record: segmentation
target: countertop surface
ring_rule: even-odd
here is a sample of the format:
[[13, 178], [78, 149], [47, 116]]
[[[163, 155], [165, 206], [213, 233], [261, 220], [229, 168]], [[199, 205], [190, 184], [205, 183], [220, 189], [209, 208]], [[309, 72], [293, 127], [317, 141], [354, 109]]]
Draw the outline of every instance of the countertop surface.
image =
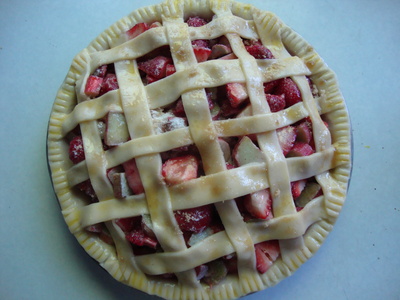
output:
[[[2, 125], [0, 129], [1, 169], [0, 194], [0, 299], [14, 300], [29, 299], [158, 299], [127, 287], [115, 281], [87, 255], [67, 229], [52, 189], [46, 163], [45, 145], [47, 124], [53, 101], [74, 56], [106, 28], [135, 9], [145, 5], [155, 4], [160, 1], [96, 0], [69, 0], [55, 1], [1, 0], [0, 5], [0, 67], [1, 113]], [[351, 116], [354, 141], [353, 173], [347, 200], [333, 230], [318, 252], [296, 272], [276, 286], [243, 298], [247, 300], [266, 299], [400, 299], [400, 206], [399, 189], [400, 169], [400, 144], [398, 122], [400, 86], [399, 81], [400, 55], [400, 1], [392, 0], [374, 1], [370, 0], [338, 1], [286, 0], [247, 1], [262, 9], [272, 11], [307, 40], [336, 73]]]

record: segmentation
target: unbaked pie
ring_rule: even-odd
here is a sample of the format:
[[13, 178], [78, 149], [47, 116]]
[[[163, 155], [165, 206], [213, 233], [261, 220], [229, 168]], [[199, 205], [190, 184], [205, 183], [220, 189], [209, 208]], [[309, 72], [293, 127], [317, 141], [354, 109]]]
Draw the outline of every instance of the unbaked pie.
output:
[[53, 183], [66, 223], [84, 249], [116, 279], [137, 289], [169, 299], [231, 299], [270, 287], [290, 275], [316, 251], [332, 228], [345, 199], [351, 168], [351, 142], [349, 117], [334, 75], [308, 43], [271, 13], [259, 10], [250, 5], [226, 0], [170, 1], [136, 10], [109, 28], [76, 56], [54, 103], [48, 128], [48, 159]]

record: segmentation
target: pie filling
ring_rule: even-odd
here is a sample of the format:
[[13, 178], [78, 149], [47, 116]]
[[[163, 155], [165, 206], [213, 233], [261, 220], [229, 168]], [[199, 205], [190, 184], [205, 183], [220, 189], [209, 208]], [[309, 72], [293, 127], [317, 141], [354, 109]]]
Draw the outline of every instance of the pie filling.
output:
[[[165, 17], [149, 22], [137, 23], [124, 33], [110, 50], [92, 53], [83, 74], [76, 84], [77, 104], [64, 119], [61, 128], [72, 166], [66, 173], [72, 193], [83, 200], [74, 210], [80, 221], [69, 228], [74, 232], [83, 230], [116, 249], [117, 256], [137, 272], [143, 272], [148, 278], [173, 281], [192, 286], [205, 285], [213, 288], [230, 275], [243, 278], [252, 272], [261, 275], [267, 272], [276, 260], [291, 256], [295, 245], [304, 249], [303, 234], [316, 222], [335, 215], [335, 207], [331, 208], [327, 199], [335, 200], [342, 191], [329, 171], [339, 166], [337, 145], [332, 144], [330, 117], [324, 117], [333, 109], [326, 104], [325, 93], [314, 84], [311, 73], [303, 61], [278, 45], [267, 47], [258, 35], [255, 23], [215, 9], [215, 15], [209, 18], [192, 15], [179, 22]], [[226, 29], [234, 25], [238, 33]]]

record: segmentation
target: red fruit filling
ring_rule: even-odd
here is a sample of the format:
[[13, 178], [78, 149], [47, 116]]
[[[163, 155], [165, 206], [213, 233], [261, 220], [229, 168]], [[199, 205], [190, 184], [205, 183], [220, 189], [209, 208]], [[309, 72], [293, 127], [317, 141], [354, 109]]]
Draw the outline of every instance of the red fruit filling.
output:
[[81, 136], [76, 136], [76, 137], [72, 139], [69, 145], [69, 157], [71, 161], [75, 164], [76, 164], [84, 160], [85, 160], [85, 155], [84, 150], [83, 141]]
[[119, 88], [117, 78], [114, 72], [113, 65], [102, 65], [95, 70], [92, 75], [88, 77], [85, 88], [85, 94], [90, 98], [95, 98], [100, 96], [108, 92]]
[[262, 274], [266, 272], [272, 265], [274, 261], [278, 258], [280, 254], [280, 250], [278, 241], [274, 240], [272, 241], [268, 241], [260, 243], [255, 245], [256, 261], [256, 266], [258, 271]]
[[[251, 104], [246, 85], [240, 82], [232, 82], [222, 86], [206, 89], [208, 104], [213, 120], [221, 120], [251, 115]], [[201, 160], [196, 145], [187, 145], [161, 153], [163, 163], [160, 171], [165, 183], [171, 186], [195, 179], [203, 175]], [[199, 207], [177, 210], [173, 214], [182, 232], [188, 247], [217, 232], [225, 230], [212, 204]], [[279, 146], [284, 157], [311, 156], [315, 151], [311, 119], [306, 118], [293, 125], [283, 127], [276, 130]], [[160, 250], [157, 239], [153, 231], [150, 216], [146, 215], [114, 220], [131, 244], [135, 255], [147, 254]], [[230, 170], [252, 162], [258, 162], [263, 159], [262, 153], [258, 147], [256, 134], [243, 137], [218, 138], [226, 163], [226, 169]], [[114, 189], [115, 198], [120, 199], [144, 193], [145, 190], [134, 158], [108, 170], [107, 175]], [[145, 85], [173, 75], [176, 71], [169, 47], [162, 47], [138, 59], [138, 66]], [[272, 113], [276, 113], [302, 101], [301, 93], [294, 80], [288, 77], [267, 82], [263, 85], [266, 100]], [[268, 188], [234, 199], [246, 223], [264, 221], [273, 218], [273, 198]], [[193, 53], [199, 63], [212, 59], [236, 59], [228, 39], [224, 36], [211, 40], [192, 40]], [[179, 98], [167, 107], [152, 111], [153, 120], [160, 133], [171, 131], [188, 126], [183, 101]], [[119, 88], [116, 74], [113, 65], [101, 65], [88, 77], [84, 93], [90, 98], [99, 97], [106, 93]], [[196, 267], [197, 278], [203, 282], [212, 286], [219, 282], [229, 273], [237, 273], [237, 256], [233, 254]], [[102, 138], [105, 145], [104, 150], [116, 147], [130, 139], [123, 114], [113, 113], [99, 121], [105, 128]], [[291, 183], [291, 194], [297, 210], [301, 210], [311, 200], [324, 194], [315, 177], [296, 181]], [[260, 273], [265, 273], [279, 256], [280, 252], [278, 241], [267, 241], [255, 245], [256, 267]], [[274, 59], [272, 52], [259, 41], [243, 40], [246, 51], [256, 59]], [[69, 155], [74, 165], [86, 159], [82, 137], [76, 134], [69, 144]], [[126, 32], [127, 39], [133, 39], [148, 30], [162, 25], [158, 22], [151, 23], [138, 23]], [[104, 224], [95, 224], [86, 228], [87, 231], [98, 235], [105, 243], [114, 243]], [[75, 186], [93, 202], [98, 198], [89, 179]], [[201, 27], [209, 22], [200, 17], [189, 17], [186, 24], [191, 27]], [[313, 82], [308, 78], [311, 91], [317, 96]], [[167, 278], [174, 277], [174, 274], [163, 274]]]
[[182, 231], [199, 232], [203, 231], [205, 228], [209, 227], [212, 221], [212, 208], [211, 204], [206, 206], [199, 207], [183, 210], [179, 210], [175, 212], [175, 217], [178, 223], [178, 224]]
[[192, 155], [188, 155], [186, 156], [172, 158], [168, 160], [163, 164], [162, 169], [162, 174], [166, 182], [167, 183], [172, 185], [181, 183], [198, 177], [198, 161], [196, 157]]

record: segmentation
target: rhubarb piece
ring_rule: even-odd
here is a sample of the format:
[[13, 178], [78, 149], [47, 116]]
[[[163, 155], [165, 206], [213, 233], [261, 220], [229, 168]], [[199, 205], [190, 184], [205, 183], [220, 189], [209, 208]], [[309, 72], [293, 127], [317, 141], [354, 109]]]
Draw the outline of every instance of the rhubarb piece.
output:
[[309, 121], [305, 120], [298, 125], [296, 127], [297, 141], [306, 143], [310, 143], [312, 138], [312, 125]]
[[218, 140], [220, 146], [223, 153], [224, 158], [226, 162], [229, 162], [231, 159], [231, 149], [229, 144], [224, 139], [220, 138]]
[[308, 156], [314, 153], [315, 152], [313, 148], [308, 144], [301, 142], [296, 142], [292, 148], [287, 155], [287, 157], [291, 157]]
[[164, 56], [157, 56], [153, 58], [145, 61], [143, 61], [138, 63], [138, 67], [141, 71], [145, 72], [148, 76], [154, 80], [158, 80], [164, 78], [166, 75], [166, 71], [167, 65], [171, 64], [172, 62], [173, 61], [169, 58]]
[[294, 81], [290, 78], [284, 78], [280, 80], [278, 85], [276, 89], [276, 94], [283, 94], [285, 95], [286, 107], [289, 107], [297, 103], [302, 101], [301, 94], [299, 89]]
[[232, 53], [232, 49], [228, 46], [223, 44], [214, 44], [211, 49], [212, 51], [210, 57], [212, 59], [216, 59], [229, 54]]
[[125, 173], [116, 173], [112, 175], [112, 181], [114, 193], [114, 196], [118, 199], [123, 199], [133, 194], [132, 191], [129, 186], [128, 182], [126, 178]]
[[261, 151], [251, 140], [248, 136], [244, 136], [235, 147], [232, 154], [234, 160], [236, 164], [240, 166], [253, 162], [264, 162], [265, 160], [264, 154]]
[[149, 214], [145, 214], [142, 216], [141, 227], [142, 229], [146, 235], [152, 238], [156, 239], [156, 237], [153, 230], [153, 226], [151, 218]]
[[210, 236], [215, 232], [209, 227], [199, 232], [196, 232], [191, 235], [189, 240], [188, 241], [188, 245], [191, 246], [192, 246], [203, 240], [208, 237]]
[[106, 123], [106, 129], [105, 136], [104, 140], [106, 145], [111, 146], [116, 146], [129, 140], [130, 136], [129, 133], [124, 114], [116, 112], [109, 112], [107, 116]]
[[296, 132], [294, 127], [292, 126], [288, 126], [280, 128], [276, 131], [277, 133], [278, 140], [284, 156], [286, 157], [290, 151], [293, 147], [296, 139]]
[[196, 273], [196, 279], [199, 280], [203, 279], [206, 275], [208, 272], [208, 266], [203, 264], [199, 266], [198, 265], [195, 269]]
[[241, 83], [229, 83], [226, 85], [227, 95], [230, 103], [233, 108], [236, 108], [246, 100], [248, 99], [248, 95], [247, 90], [245, 84]]
[[231, 54], [228, 54], [218, 58], [218, 59], [223, 60], [237, 59], [237, 56], [233, 53], [229, 53]]
[[175, 213], [175, 217], [179, 226], [182, 231], [188, 231], [197, 233], [202, 231], [211, 224], [212, 218], [212, 205], [206, 205], [200, 207], [192, 208], [181, 210], [177, 210]]
[[126, 32], [128, 39], [132, 39], [136, 37], [149, 29], [149, 25], [146, 23], [139, 23], [135, 25], [130, 29]]
[[116, 220], [115, 223], [121, 228], [124, 233], [127, 233], [131, 231], [136, 227], [138, 226], [140, 219], [140, 217], [130, 217], [126, 218], [121, 218]]
[[98, 77], [93, 75], [90, 75], [87, 80], [85, 88], [85, 93], [88, 97], [93, 98], [97, 97], [100, 93], [101, 88], [104, 80], [102, 77]]
[[69, 157], [71, 161], [75, 164], [76, 164], [84, 160], [85, 160], [85, 156], [84, 149], [83, 141], [81, 136], [75, 136], [71, 141], [69, 145]]
[[272, 198], [269, 189], [264, 189], [251, 194], [245, 196], [244, 201], [244, 205], [247, 211], [255, 218], [267, 220], [273, 218], [272, 209]]
[[117, 79], [116, 75], [112, 73], [108, 73], [105, 77], [102, 85], [101, 88], [99, 95], [102, 95], [110, 91], [115, 90], [119, 88]]
[[207, 263], [208, 269], [207, 275], [203, 278], [203, 282], [207, 284], [211, 287], [217, 284], [227, 276], [228, 271], [222, 259], [218, 259]]
[[276, 112], [280, 111], [284, 109], [286, 105], [285, 96], [284, 94], [278, 95], [266, 94], [266, 99], [269, 105], [271, 112]]
[[144, 231], [140, 229], [135, 229], [125, 235], [125, 237], [128, 241], [137, 246], [146, 246], [155, 249], [157, 248], [158, 242], [157, 240], [146, 235]]
[[198, 174], [198, 161], [196, 157], [192, 155], [187, 155], [185, 156], [177, 157], [169, 159], [163, 164], [162, 169], [162, 174], [167, 184], [173, 185], [196, 178]]
[[128, 184], [134, 194], [140, 194], [144, 193], [144, 189], [140, 176], [138, 169], [136, 165], [135, 159], [132, 159], [128, 161], [123, 163], [123, 167], [125, 171], [125, 175], [128, 182]]
[[99, 133], [101, 139], [104, 139], [104, 137], [106, 129], [106, 125], [104, 121], [100, 120], [101, 121], [97, 121], [97, 125]]
[[259, 273], [264, 274], [272, 265], [274, 261], [278, 258], [280, 254], [280, 250], [278, 241], [274, 240], [272, 241], [266, 241], [255, 245], [256, 261], [256, 266]]
[[297, 207], [305, 207], [308, 202], [309, 202], [319, 194], [321, 190], [321, 188], [319, 184], [315, 182], [308, 182], [300, 195], [295, 199], [295, 203]]

